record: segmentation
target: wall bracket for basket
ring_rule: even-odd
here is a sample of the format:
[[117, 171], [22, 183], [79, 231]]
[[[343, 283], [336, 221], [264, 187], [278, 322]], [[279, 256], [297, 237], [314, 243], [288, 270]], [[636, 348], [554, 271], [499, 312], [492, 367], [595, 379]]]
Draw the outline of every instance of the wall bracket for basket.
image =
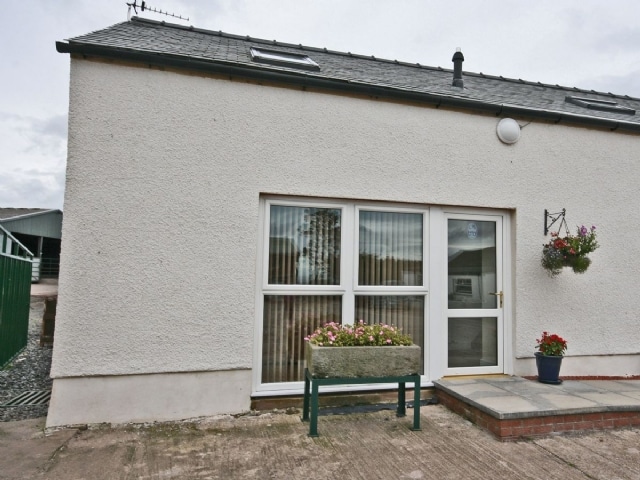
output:
[[563, 225], [568, 232], [568, 227], [565, 219], [566, 209], [563, 208], [560, 212], [553, 213], [549, 213], [547, 209], [544, 210], [545, 215], [544, 222], [544, 235], [546, 236], [549, 232], [550, 228], [557, 222], [559, 221], [558, 228], [558, 232]]

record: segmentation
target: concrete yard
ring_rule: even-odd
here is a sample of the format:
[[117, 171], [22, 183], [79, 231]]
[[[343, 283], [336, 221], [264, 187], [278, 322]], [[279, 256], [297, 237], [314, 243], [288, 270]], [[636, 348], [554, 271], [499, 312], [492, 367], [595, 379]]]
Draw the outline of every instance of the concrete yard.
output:
[[42, 478], [53, 480], [108, 479], [451, 479], [640, 479], [640, 429], [632, 428], [580, 434], [555, 435], [544, 439], [510, 442], [502, 442], [440, 405], [432, 405], [421, 408], [422, 431], [411, 431], [411, 410], [405, 418], [396, 418], [394, 409], [339, 415], [324, 415], [319, 418], [319, 438], [308, 438], [308, 424], [300, 422], [300, 411], [290, 414], [282, 412], [256, 413], [235, 418], [226, 416], [186, 422], [146, 425], [100, 426], [43, 433], [44, 419], [0, 423], [0, 480]]

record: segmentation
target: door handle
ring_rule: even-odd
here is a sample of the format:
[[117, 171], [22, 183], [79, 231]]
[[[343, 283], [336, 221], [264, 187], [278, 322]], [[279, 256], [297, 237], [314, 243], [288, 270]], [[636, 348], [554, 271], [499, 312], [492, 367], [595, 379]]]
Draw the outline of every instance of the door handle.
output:
[[501, 291], [499, 292], [489, 292], [490, 295], [494, 295], [498, 297], [499, 297], [499, 307], [502, 308], [503, 306], [503, 292]]

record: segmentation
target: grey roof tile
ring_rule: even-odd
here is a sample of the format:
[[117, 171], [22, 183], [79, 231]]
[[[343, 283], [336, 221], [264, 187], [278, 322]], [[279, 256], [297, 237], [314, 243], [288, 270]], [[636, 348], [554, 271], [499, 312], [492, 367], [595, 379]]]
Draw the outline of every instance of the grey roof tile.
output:
[[[627, 96], [508, 78], [480, 73], [463, 72], [464, 89], [452, 87], [452, 70], [343, 52], [235, 35], [164, 23], [134, 17], [130, 22], [120, 23], [104, 29], [70, 39], [68, 45], [70, 52], [99, 48], [102, 55], [119, 56], [144, 54], [148, 60], [150, 54], [159, 63], [175, 59], [200, 62], [214, 69], [218, 66], [243, 67], [245, 72], [276, 72], [288, 77], [322, 80], [342, 84], [342, 88], [373, 87], [389, 92], [426, 96], [436, 103], [438, 98], [463, 100], [469, 107], [476, 103], [481, 108], [495, 107], [491, 112], [499, 114], [501, 108], [515, 107], [534, 111], [553, 119], [553, 113], [577, 119], [603, 119], [612, 124], [626, 125], [637, 131], [640, 124], [640, 99]], [[250, 46], [271, 49], [287, 53], [305, 53], [321, 67], [316, 71], [253, 62], [250, 53]], [[567, 95], [610, 101], [637, 111], [636, 115], [607, 111], [592, 110], [565, 101]]]

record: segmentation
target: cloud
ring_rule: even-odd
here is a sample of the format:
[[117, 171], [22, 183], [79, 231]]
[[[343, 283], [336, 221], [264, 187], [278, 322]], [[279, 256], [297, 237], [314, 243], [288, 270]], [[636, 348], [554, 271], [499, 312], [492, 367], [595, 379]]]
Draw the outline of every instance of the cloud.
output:
[[56, 137], [66, 141], [68, 128], [68, 116], [64, 114], [50, 117], [43, 120], [35, 119], [33, 121], [32, 128], [34, 132], [43, 135]]
[[67, 115], [56, 115], [44, 118], [39, 118], [0, 111], [0, 130], [4, 139], [3, 150], [0, 160], [0, 207], [42, 208], [62, 208], [65, 182], [67, 127]]
[[640, 78], [640, 69], [628, 72], [627, 74], [617, 75], [601, 75], [589, 77], [584, 80], [585, 85], [589, 85], [591, 89], [604, 92], [612, 93], [618, 95], [627, 95], [639, 98], [640, 96], [640, 91], [638, 88], [638, 78]]
[[22, 153], [39, 153], [57, 156], [66, 156], [67, 126], [67, 115], [55, 115], [44, 119], [5, 112], [0, 112], [0, 127], [14, 148], [12, 150]]
[[[406, 61], [452, 69], [451, 57], [457, 46], [466, 54], [463, 70], [640, 97], [640, 30], [637, 25], [640, 5], [637, 0], [618, 0], [605, 8], [601, 0], [540, 0], [533, 2], [459, 0], [455, 2], [412, 0], [389, 2], [362, 0], [164, 0], [150, 5], [191, 18], [188, 22], [148, 12], [140, 15], [147, 18], [231, 33]], [[0, 136], [3, 148], [0, 154], [0, 204], [10, 202], [16, 206], [27, 206], [37, 202], [58, 208], [62, 205], [63, 178], [65, 170], [70, 57], [56, 51], [54, 43], [125, 21], [127, 17], [127, 2], [71, 0], [31, 0], [6, 2], [3, 6], [4, 21], [0, 49], [6, 72], [0, 78]], [[28, 171], [37, 175], [30, 182], [26, 176]], [[27, 196], [18, 199], [19, 191]]]
[[0, 207], [35, 208], [56, 208], [61, 209], [63, 204], [65, 174], [64, 170], [26, 170], [17, 169], [3, 173], [0, 179]]

